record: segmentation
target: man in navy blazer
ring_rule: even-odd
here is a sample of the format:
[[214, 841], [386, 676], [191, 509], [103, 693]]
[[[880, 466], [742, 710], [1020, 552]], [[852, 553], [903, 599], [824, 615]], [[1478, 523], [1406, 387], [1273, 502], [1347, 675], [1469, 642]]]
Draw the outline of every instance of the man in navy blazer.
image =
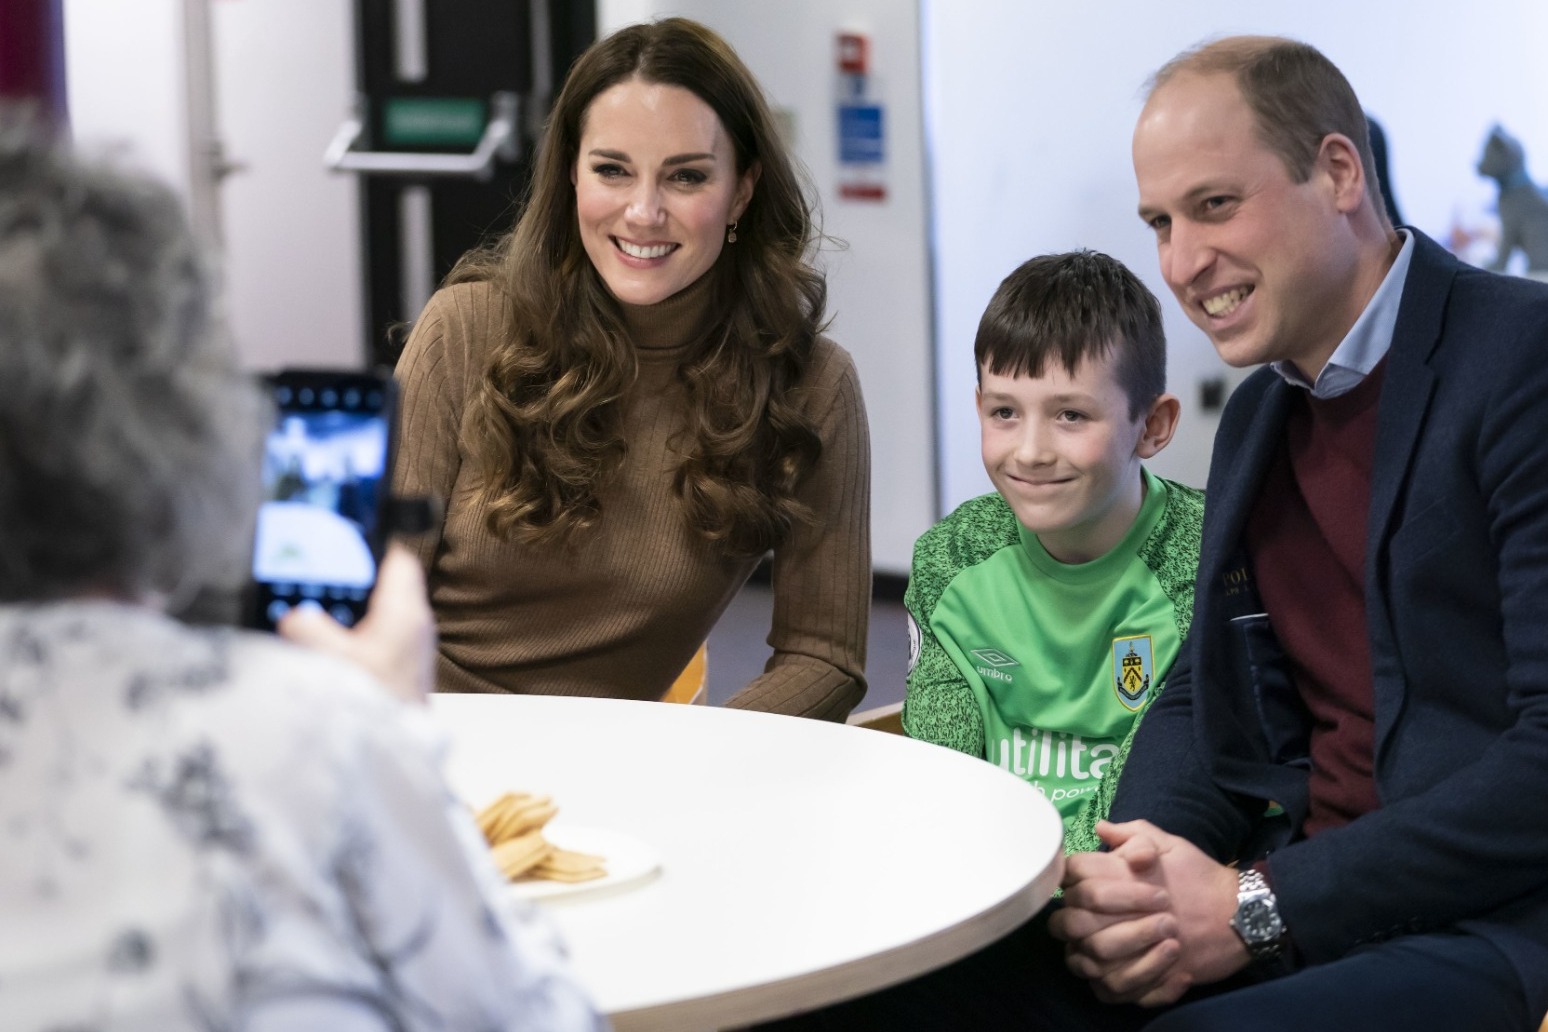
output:
[[1238, 36], [1185, 53], [1158, 72], [1133, 138], [1141, 215], [1155, 233], [1162, 272], [1188, 315], [1232, 366], [1265, 363], [1231, 397], [1216, 436], [1191, 637], [1139, 730], [1103, 833], [1107, 851], [1071, 857], [1054, 933], [1067, 941], [1068, 966], [1105, 1000], [1168, 1008], [1149, 1029], [1536, 1028], [1548, 1006], [1548, 286], [1467, 267], [1417, 231], [1390, 226], [1381, 203], [1360, 106], [1342, 74], [1315, 49], [1287, 40]]

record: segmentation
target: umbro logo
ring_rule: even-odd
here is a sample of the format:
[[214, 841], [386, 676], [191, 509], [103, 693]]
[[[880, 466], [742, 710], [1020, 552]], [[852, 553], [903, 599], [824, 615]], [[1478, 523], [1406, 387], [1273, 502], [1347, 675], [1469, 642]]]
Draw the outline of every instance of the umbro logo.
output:
[[971, 650], [971, 655], [980, 661], [994, 668], [1016, 667], [1020, 665], [1018, 661], [998, 649], [990, 648]]

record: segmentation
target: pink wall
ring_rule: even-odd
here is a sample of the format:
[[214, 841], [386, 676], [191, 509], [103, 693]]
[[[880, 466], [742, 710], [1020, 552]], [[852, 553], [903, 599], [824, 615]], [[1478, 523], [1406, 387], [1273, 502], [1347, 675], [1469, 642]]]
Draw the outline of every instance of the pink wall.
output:
[[0, 97], [39, 99], [54, 116], [62, 119], [66, 111], [65, 99], [61, 0], [0, 0]]

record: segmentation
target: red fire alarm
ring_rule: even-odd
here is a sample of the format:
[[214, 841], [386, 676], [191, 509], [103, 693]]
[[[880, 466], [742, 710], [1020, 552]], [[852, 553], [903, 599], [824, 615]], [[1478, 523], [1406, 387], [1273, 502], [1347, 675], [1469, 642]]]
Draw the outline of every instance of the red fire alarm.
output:
[[837, 35], [837, 58], [838, 70], [842, 73], [864, 75], [868, 73], [869, 55], [869, 44], [868, 37], [860, 33], [844, 32]]

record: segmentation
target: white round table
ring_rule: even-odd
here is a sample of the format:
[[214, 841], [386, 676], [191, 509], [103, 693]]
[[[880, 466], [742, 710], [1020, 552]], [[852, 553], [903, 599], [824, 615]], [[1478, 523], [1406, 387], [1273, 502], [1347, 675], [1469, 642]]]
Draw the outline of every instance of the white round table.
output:
[[897, 735], [804, 719], [700, 706], [533, 696], [436, 695], [431, 706], [452, 737], [447, 774], [456, 793], [478, 807], [508, 789], [551, 794], [561, 810], [550, 827], [578, 826], [619, 831], [652, 846], [662, 860], [658, 875], [631, 885], [544, 902], [567, 941], [578, 973], [619, 1031], [708, 1029], [772, 1019], [854, 997], [949, 964], [1026, 922], [1050, 897], [1062, 873], [1062, 826], [1054, 808], [1026, 782], [987, 762]]

